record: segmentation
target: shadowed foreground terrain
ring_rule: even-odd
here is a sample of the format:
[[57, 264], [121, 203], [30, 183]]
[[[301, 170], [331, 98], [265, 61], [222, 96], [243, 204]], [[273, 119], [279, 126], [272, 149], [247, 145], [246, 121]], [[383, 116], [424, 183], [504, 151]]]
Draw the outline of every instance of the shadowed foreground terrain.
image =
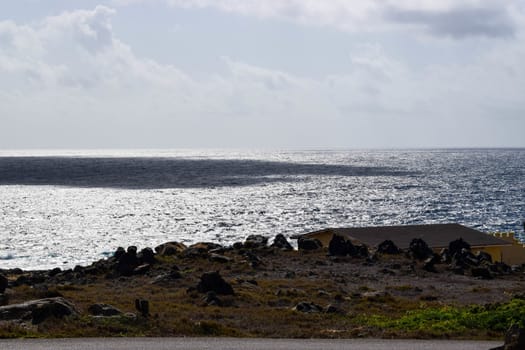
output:
[[456, 257], [448, 262], [438, 256], [420, 256], [411, 251], [394, 254], [357, 249], [352, 254], [333, 248], [321, 248], [302, 242], [300, 250], [291, 250], [282, 236], [270, 246], [262, 236], [251, 236], [245, 241], [226, 248], [212, 243], [201, 243], [188, 247], [176, 242], [168, 243], [152, 249], [118, 249], [112, 258], [71, 270], [25, 271], [17, 269], [0, 271], [3, 277], [0, 282], [0, 337], [187, 336], [269, 337], [290, 338], [354, 338], [358, 337], [401, 338], [501, 339], [506, 329], [513, 323], [523, 324], [525, 317], [524, 275], [521, 267], [510, 267], [482, 261], [481, 257], [468, 256], [468, 263]]

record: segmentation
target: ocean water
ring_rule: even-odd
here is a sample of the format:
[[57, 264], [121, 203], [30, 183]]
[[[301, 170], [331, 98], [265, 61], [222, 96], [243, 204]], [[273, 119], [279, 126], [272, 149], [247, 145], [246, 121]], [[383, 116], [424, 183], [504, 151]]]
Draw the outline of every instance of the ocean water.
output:
[[279, 233], [289, 236], [327, 227], [437, 223], [457, 222], [486, 232], [513, 231], [522, 238], [525, 213], [525, 149], [462, 149], [458, 150], [312, 151], [194, 151], [0, 151], [0, 268], [38, 269], [82, 265], [110, 255], [119, 246], [153, 247], [164, 242], [174, 240], [189, 244], [198, 241], [213, 241], [227, 245], [243, 239], [250, 234], [273, 236]]

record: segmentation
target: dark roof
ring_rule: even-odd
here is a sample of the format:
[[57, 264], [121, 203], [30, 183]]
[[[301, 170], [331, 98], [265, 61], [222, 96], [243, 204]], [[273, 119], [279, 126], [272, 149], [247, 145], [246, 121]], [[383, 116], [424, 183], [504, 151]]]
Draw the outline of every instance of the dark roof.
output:
[[422, 238], [431, 248], [442, 248], [447, 247], [451, 241], [461, 238], [472, 246], [497, 246], [510, 245], [511, 243], [474, 229], [457, 224], [429, 224], [427, 225], [387, 226], [375, 227], [337, 228], [331, 228], [313, 232], [306, 234], [308, 236], [323, 232], [329, 231], [333, 233], [374, 247], [386, 240], [392, 240], [399, 248], [404, 249], [408, 248], [413, 238]]

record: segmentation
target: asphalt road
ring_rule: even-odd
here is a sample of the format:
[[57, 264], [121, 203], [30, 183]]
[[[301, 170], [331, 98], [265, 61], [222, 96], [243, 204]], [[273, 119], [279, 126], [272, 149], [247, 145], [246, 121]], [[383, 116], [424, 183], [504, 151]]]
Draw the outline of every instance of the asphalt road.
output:
[[204, 349], [217, 350], [324, 350], [362, 349], [371, 350], [414, 350], [418, 349], [431, 350], [485, 350], [501, 345], [503, 342], [472, 341], [400, 340], [368, 339], [334, 340], [307, 340], [285, 339], [249, 339], [215, 338], [81, 338], [75, 339], [27, 340], [0, 340], [0, 350], [42, 350], [46, 349], [61, 350], [88, 350], [103, 349], [126, 350], [166, 350], [171, 349], [200, 350]]

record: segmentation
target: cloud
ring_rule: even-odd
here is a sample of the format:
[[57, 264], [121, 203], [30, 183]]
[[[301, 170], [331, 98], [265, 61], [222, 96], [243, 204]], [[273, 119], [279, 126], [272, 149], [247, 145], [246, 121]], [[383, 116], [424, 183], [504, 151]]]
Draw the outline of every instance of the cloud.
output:
[[514, 35], [517, 29], [514, 13], [523, 13], [524, 9], [511, 0], [472, 0], [459, 2], [454, 0], [437, 1], [433, 0], [396, 0], [378, 1], [360, 0], [356, 1], [336, 0], [327, 1], [311, 0], [290, 0], [268, 1], [244, 0], [165, 0], [170, 6], [186, 8], [212, 8], [229, 13], [262, 18], [271, 18], [296, 22], [301, 24], [334, 27], [342, 30], [355, 32], [384, 31], [407, 29], [415, 25], [424, 27], [430, 34], [437, 36], [446, 36], [458, 39], [480, 36], [493, 37], [508, 37]]
[[366, 30], [370, 23], [378, 12], [380, 7], [376, 1], [356, 1], [350, 2], [343, 0], [322, 1], [312, 0], [293, 0], [271, 1], [237, 0], [165, 0], [170, 6], [188, 8], [213, 8], [225, 12], [261, 18], [273, 18], [292, 21], [304, 24], [322, 26], [334, 26], [346, 30]]
[[110, 21], [110, 17], [116, 12], [113, 9], [99, 5], [93, 10], [80, 10], [62, 13], [61, 15], [46, 18], [41, 26], [42, 36], [48, 39], [58, 38], [59, 40], [63, 40], [64, 36], [68, 36], [71, 41], [79, 45], [85, 49], [93, 53], [102, 50], [111, 46], [113, 42], [113, 36]]
[[462, 39], [468, 37], [482, 36], [491, 37], [510, 37], [515, 35], [516, 28], [514, 23], [506, 8], [493, 6], [487, 7], [479, 7], [461, 7], [435, 11], [423, 10], [405, 9], [389, 7], [385, 10], [384, 15], [387, 20], [399, 23], [421, 25], [430, 33], [437, 36], [447, 36], [458, 39]]
[[[346, 74], [306, 77], [224, 56], [222, 72], [196, 77], [175, 66], [138, 56], [130, 45], [117, 37], [112, 27], [113, 9], [99, 6], [91, 10], [70, 11], [27, 24], [18, 24], [11, 21], [0, 22], [0, 142], [0, 147], [213, 147], [355, 147], [466, 146], [491, 139], [491, 132], [509, 133], [495, 141], [510, 140], [506, 145], [523, 145], [519, 134], [525, 125], [525, 106], [521, 92], [525, 82], [525, 49], [511, 41], [501, 41], [475, 60], [464, 64], [444, 64], [414, 68], [399, 58], [393, 58], [383, 46], [374, 42], [355, 45], [351, 50], [348, 61], [349, 68]], [[429, 11], [443, 11], [432, 7]]]

